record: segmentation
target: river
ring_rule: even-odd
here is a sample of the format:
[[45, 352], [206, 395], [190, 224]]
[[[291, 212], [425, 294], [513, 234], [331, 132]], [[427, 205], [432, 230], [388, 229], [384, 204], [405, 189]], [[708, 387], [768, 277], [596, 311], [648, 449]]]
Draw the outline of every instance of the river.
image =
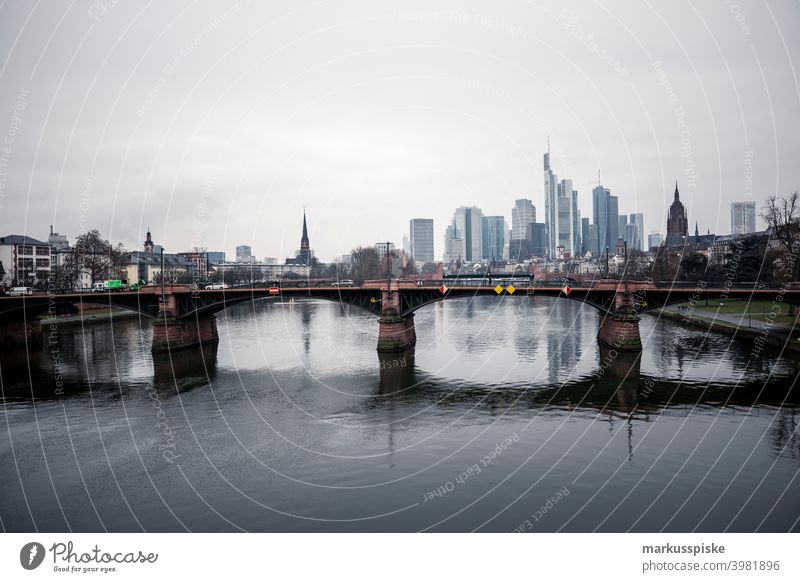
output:
[[218, 315], [220, 344], [157, 357], [150, 354], [151, 321], [136, 317], [83, 325], [60, 323], [42, 350], [4, 352], [0, 360], [3, 405], [0, 435], [0, 524], [5, 531], [644, 531], [800, 531], [800, 450], [797, 363], [766, 351], [754, 357], [748, 345], [645, 315], [640, 322], [644, 348], [640, 359], [599, 349], [596, 338], [599, 313], [575, 301], [507, 297], [452, 300], [422, 308], [416, 315], [417, 346], [413, 353], [378, 356], [375, 316], [325, 301], [261, 302], [236, 306]]

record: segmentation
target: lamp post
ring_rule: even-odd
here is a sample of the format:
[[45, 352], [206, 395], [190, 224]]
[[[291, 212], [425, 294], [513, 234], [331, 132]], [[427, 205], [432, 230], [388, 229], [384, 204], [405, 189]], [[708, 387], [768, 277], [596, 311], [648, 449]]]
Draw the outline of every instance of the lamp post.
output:
[[386, 245], [385, 255], [387, 267], [387, 296], [391, 291], [390, 287], [391, 271], [391, 261], [389, 252], [390, 244], [387, 240]]
[[623, 280], [627, 280], [628, 253], [627, 242], [628, 241], [623, 241], [624, 243], [624, 261], [623, 276]]
[[163, 246], [160, 250], [161, 278], [161, 286], [162, 304], [166, 303], [165, 302], [165, 282], [164, 259], [164, 251]]

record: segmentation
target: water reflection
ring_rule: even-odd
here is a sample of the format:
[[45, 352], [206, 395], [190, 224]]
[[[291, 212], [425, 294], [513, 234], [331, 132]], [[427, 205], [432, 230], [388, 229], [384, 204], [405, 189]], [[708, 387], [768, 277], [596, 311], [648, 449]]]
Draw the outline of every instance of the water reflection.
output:
[[[46, 350], [4, 352], [0, 358], [5, 431], [0, 431], [0, 464], [20, 468], [0, 473], [0, 510], [6, 530], [181, 530], [181, 523], [202, 530], [410, 531], [427, 528], [511, 530], [565, 483], [570, 483], [570, 498], [538, 526], [544, 529], [639, 531], [710, 529], [751, 529], [786, 530], [798, 516], [800, 450], [798, 427], [797, 363], [766, 353], [751, 363], [748, 346], [644, 316], [641, 324], [645, 350], [640, 354], [615, 353], [596, 344], [598, 315], [575, 302], [505, 297], [450, 301], [425, 307], [416, 314], [417, 348], [396, 354], [378, 354], [376, 316], [320, 301], [260, 302], [240, 305], [219, 315], [220, 343], [154, 356], [149, 352], [150, 322], [133, 320], [94, 324], [87, 334], [78, 326], [59, 326], [58, 344], [63, 362], [63, 392], [55, 391], [52, 355]], [[460, 474], [512, 433], [520, 439], [475, 478], [434, 503], [423, 504], [424, 494]], [[164, 434], [155, 428], [161, 413], [173, 433], [182, 475], [161, 457]], [[659, 499], [651, 514], [621, 511], [611, 519], [608, 512], [628, 494], [631, 507], [644, 508]], [[123, 496], [136, 508], [136, 519], [119, 510]], [[722, 493], [726, 496], [706, 521], [697, 523]], [[757, 504], [747, 506], [748, 496], [758, 489]], [[162, 498], [180, 520], [155, 501]], [[769, 474], [769, 492], [758, 484]], [[21, 491], [33, 501], [30, 512]], [[63, 513], [51, 492], [56, 489]]]
[[216, 374], [218, 343], [212, 343], [180, 350], [164, 353], [152, 354], [154, 382], [155, 386], [174, 387], [180, 389], [187, 389], [202, 385], [211, 385]]
[[379, 373], [378, 394], [384, 396], [396, 395], [415, 388], [416, 384], [415, 365], [415, 348], [411, 347], [402, 352], [390, 353], [378, 352], [378, 367]]

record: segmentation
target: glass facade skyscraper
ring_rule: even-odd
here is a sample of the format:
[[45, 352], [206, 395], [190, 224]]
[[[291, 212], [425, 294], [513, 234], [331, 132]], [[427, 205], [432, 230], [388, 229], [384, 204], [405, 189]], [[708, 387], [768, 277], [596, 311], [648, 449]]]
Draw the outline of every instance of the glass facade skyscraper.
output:
[[552, 171], [550, 164], [550, 155], [549, 150], [544, 156], [545, 219], [547, 247], [547, 254], [552, 259], [561, 258], [578, 254], [580, 247], [580, 219], [577, 204], [578, 191], [574, 190], [572, 180], [564, 179], [559, 183], [556, 175]]
[[477, 261], [481, 259], [483, 250], [482, 237], [483, 224], [482, 223], [482, 211], [476, 207], [460, 207], [456, 209], [454, 217], [454, 223], [455, 227], [463, 241], [463, 252], [462, 260], [468, 261]]
[[484, 216], [482, 220], [482, 248], [483, 246], [482, 258], [484, 259], [497, 261], [502, 260], [504, 252], [505, 242], [506, 222], [504, 216]]
[[601, 185], [597, 185], [593, 190], [593, 219], [594, 223], [597, 227], [597, 240], [596, 247], [599, 255], [605, 253], [607, 248], [610, 253], [615, 252], [617, 241], [619, 237], [619, 224], [618, 201], [617, 196], [612, 196], [610, 190]]
[[410, 253], [414, 260], [420, 262], [432, 262], [434, 259], [434, 232], [433, 219], [418, 218], [410, 220]]
[[512, 239], [517, 240], [526, 239], [527, 225], [532, 222], [536, 222], [536, 210], [531, 200], [525, 199], [517, 199], [512, 210]]

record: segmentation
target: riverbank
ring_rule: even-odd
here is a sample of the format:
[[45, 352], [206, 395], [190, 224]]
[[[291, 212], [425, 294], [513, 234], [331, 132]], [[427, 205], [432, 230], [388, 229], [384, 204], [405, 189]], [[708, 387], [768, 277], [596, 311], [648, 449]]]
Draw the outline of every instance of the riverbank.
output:
[[796, 326], [770, 323], [765, 318], [754, 318], [752, 313], [749, 318], [746, 313], [736, 315], [718, 314], [698, 310], [690, 311], [683, 311], [674, 306], [657, 310], [657, 315], [687, 325], [707, 331], [712, 331], [726, 335], [749, 345], [755, 349], [765, 346], [788, 355], [800, 355], [800, 340]]
[[78, 313], [74, 314], [51, 316], [45, 315], [41, 317], [41, 324], [64, 323], [89, 323], [107, 321], [125, 318], [139, 317], [140, 313], [134, 311], [118, 308], [84, 308]]

